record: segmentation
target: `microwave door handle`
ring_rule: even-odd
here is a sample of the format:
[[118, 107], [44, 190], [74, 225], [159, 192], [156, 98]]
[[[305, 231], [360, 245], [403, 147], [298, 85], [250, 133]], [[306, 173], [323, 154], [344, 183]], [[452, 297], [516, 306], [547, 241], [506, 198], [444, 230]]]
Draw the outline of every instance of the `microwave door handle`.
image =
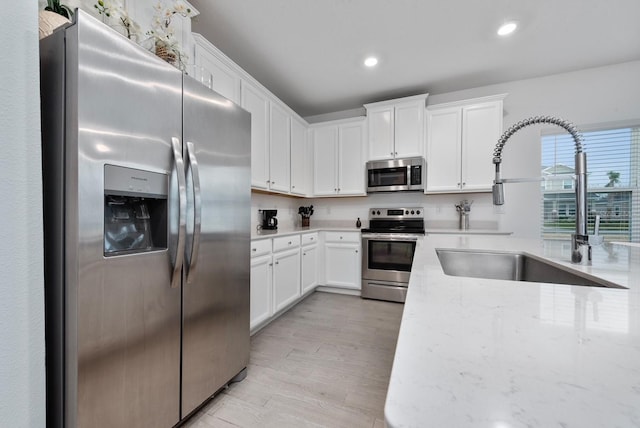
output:
[[194, 196], [194, 227], [192, 240], [191, 253], [189, 258], [187, 258], [187, 283], [189, 284], [195, 281], [197, 269], [196, 271], [199, 251], [199, 245], [201, 230], [201, 211], [202, 207], [201, 194], [201, 188], [199, 176], [199, 169], [197, 159], [195, 153], [195, 147], [193, 142], [186, 142], [189, 165], [192, 171], [192, 180]]
[[172, 271], [171, 288], [176, 288], [180, 286], [181, 280], [181, 271], [183, 263], [186, 231], [186, 181], [184, 163], [181, 153], [181, 144], [179, 138], [173, 137], [171, 138], [173, 154], [177, 177], [179, 198], [178, 223], [178, 237], [174, 256], [172, 262]]

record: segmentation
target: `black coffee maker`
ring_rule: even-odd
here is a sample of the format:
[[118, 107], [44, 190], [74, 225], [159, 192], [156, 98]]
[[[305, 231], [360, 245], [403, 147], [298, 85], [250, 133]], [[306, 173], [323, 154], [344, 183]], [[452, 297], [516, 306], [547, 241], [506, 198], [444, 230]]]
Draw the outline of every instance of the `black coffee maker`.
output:
[[262, 223], [261, 228], [264, 230], [276, 230], [278, 222], [276, 216], [277, 214], [277, 210], [262, 210]]

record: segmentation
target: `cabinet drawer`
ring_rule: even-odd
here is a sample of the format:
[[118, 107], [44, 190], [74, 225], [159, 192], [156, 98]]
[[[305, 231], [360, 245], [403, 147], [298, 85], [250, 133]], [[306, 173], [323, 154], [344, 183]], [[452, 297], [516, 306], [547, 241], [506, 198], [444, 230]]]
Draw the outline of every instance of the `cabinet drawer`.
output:
[[288, 236], [280, 237], [273, 239], [273, 252], [281, 251], [287, 249], [296, 248], [300, 246], [300, 235], [292, 235]]
[[325, 242], [344, 243], [360, 243], [360, 232], [325, 232]]
[[308, 245], [315, 244], [318, 242], [318, 234], [319, 233], [315, 232], [313, 233], [309, 233], [301, 235], [301, 245], [304, 246]]
[[271, 253], [271, 239], [263, 239], [261, 240], [255, 240], [251, 241], [251, 257], [259, 256]]

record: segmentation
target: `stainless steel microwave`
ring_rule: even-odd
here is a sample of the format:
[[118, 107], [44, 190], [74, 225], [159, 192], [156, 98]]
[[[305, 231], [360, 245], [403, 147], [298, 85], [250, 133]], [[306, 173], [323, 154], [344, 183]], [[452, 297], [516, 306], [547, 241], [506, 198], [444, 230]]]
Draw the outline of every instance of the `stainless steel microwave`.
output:
[[399, 159], [367, 162], [366, 167], [367, 193], [377, 192], [410, 191], [419, 191], [424, 190], [425, 176], [425, 160], [421, 157], [413, 157]]

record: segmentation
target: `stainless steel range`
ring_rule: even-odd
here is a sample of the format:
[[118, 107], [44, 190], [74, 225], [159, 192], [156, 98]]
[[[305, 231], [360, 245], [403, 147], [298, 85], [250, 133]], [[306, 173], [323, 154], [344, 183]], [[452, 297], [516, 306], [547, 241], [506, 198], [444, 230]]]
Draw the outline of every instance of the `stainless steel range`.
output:
[[361, 296], [365, 298], [401, 302], [405, 300], [417, 239], [425, 234], [423, 208], [419, 207], [412, 208], [374, 208], [369, 211], [369, 228], [362, 230], [362, 285]]

